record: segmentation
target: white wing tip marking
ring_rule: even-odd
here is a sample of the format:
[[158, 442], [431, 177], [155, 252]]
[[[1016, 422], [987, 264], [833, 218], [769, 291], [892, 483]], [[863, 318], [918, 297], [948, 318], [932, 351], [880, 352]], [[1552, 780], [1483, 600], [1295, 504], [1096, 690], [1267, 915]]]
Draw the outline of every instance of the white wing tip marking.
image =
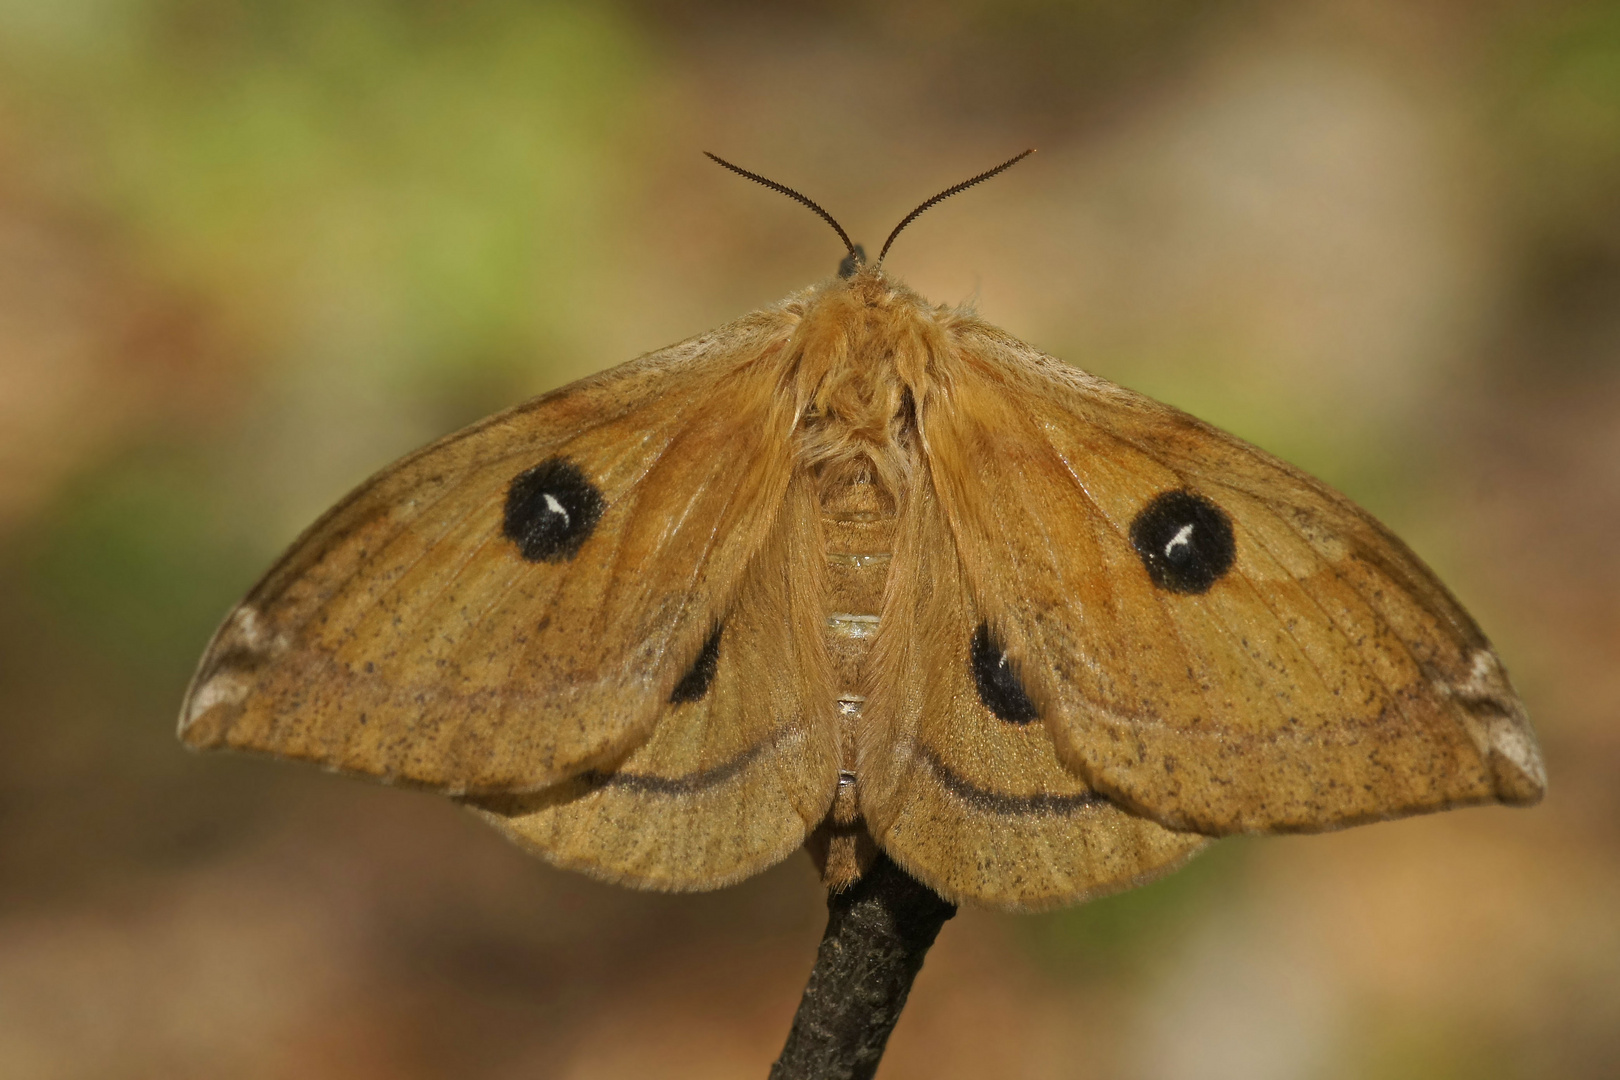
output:
[[266, 633], [262, 620], [256, 608], [243, 604], [232, 612], [220, 637], [222, 642], [234, 638], [236, 643], [249, 649], [258, 650], [264, 648]]
[[290, 643], [286, 633], [273, 633], [259, 611], [245, 603], [234, 610], [216, 635], [204, 662], [205, 678], [195, 686], [185, 706], [184, 725], [189, 725], [210, 710], [221, 705], [238, 705], [246, 698], [254, 683], [253, 672], [266, 660], [284, 651]]
[[1534, 782], [1538, 788], [1545, 788], [1547, 780], [1544, 763], [1538, 748], [1527, 729], [1505, 718], [1497, 717], [1486, 724], [1487, 734], [1491, 748], [1505, 758]]
[[1455, 699], [1463, 705], [1464, 722], [1482, 754], [1497, 753], [1539, 788], [1546, 786], [1546, 770], [1522, 704], [1510, 684], [1498, 658], [1488, 649], [1477, 649], [1471, 654], [1468, 678], [1460, 682], [1440, 682], [1437, 687], [1443, 696]]
[[222, 704], [231, 705], [239, 704], [246, 696], [250, 688], [251, 680], [241, 674], [227, 671], [215, 675], [197, 689], [190, 698], [185, 721], [187, 726], [214, 707]]
[[219, 636], [214, 648], [229, 647], [254, 654], [271, 655], [283, 651], [289, 642], [286, 633], [272, 634], [263, 618], [256, 608], [243, 603], [232, 613]]

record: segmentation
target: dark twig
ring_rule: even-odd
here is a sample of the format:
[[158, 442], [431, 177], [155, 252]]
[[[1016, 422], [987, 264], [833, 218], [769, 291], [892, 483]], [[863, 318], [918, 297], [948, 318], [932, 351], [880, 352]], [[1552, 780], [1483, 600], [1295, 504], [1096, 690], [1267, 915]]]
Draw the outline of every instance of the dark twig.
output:
[[925, 956], [945, 921], [953, 916], [957, 909], [881, 855], [868, 871], [848, 890], [828, 895], [829, 920], [810, 978], [783, 1051], [770, 1073], [770, 1080], [865, 1080], [873, 1076]]

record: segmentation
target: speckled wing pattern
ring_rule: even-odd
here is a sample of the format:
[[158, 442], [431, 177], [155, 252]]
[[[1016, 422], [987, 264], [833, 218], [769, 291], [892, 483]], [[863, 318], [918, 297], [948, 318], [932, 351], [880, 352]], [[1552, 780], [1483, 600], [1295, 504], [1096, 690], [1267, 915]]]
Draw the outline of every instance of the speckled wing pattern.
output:
[[948, 402], [919, 402], [919, 423], [941, 507], [954, 535], [972, 608], [990, 626], [1055, 744], [1058, 760], [1119, 805], [1169, 827], [1209, 833], [1316, 830], [1472, 803], [1538, 800], [1546, 779], [1528, 722], [1495, 654], [1473, 621], [1405, 545], [1341, 495], [1267, 454], [1178, 411], [1058, 363], [988, 325], [970, 320], [956, 330]]
[[[537, 399], [436, 443], [377, 475], [316, 523], [227, 618], [205, 654], [183, 707], [181, 735], [192, 746], [247, 749], [321, 763], [332, 769], [453, 793], [538, 792], [586, 773], [612, 771], [641, 747], [735, 603], [761, 551], [779, 562], [790, 545], [779, 524], [791, 477], [792, 406], [779, 395], [781, 349], [794, 320], [773, 309]], [[793, 784], [794, 814], [812, 813], [819, 763], [810, 754]], [[768, 658], [787, 672], [797, 660], [787, 649]], [[777, 749], [764, 749], [760, 759], [781, 762]]]

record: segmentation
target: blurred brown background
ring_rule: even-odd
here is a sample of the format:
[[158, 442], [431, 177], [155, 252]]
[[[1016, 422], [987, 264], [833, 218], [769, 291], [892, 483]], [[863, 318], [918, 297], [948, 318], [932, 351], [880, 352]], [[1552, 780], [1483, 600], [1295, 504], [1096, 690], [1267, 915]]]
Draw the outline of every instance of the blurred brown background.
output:
[[1225, 843], [1162, 884], [1070, 911], [1019, 917], [964, 910], [930, 957], [880, 1076], [1272, 1079], [1606, 1077], [1620, 1069], [1620, 3], [1044, 0], [790, 4], [126, 0], [0, 2], [0, 1075], [7, 1077], [761, 1077], [784, 1037], [825, 916], [804, 857], [720, 894], [668, 898], [604, 887], [529, 859], [448, 803], [266, 761], [188, 756], [171, 737], [182, 686], [214, 623], [303, 524], [398, 453], [507, 403], [702, 330], [831, 273], [841, 251], [810, 214], [703, 161], [708, 148], [809, 192], [870, 245], [918, 200], [1031, 144], [1036, 158], [920, 219], [897, 247], [889, 268], [937, 301], [964, 301], [1044, 350], [1202, 414], [1328, 478], [1385, 519], [1434, 565], [1497, 640], [1541, 732], [1553, 788], [1534, 811], [1474, 810], [1314, 837]]

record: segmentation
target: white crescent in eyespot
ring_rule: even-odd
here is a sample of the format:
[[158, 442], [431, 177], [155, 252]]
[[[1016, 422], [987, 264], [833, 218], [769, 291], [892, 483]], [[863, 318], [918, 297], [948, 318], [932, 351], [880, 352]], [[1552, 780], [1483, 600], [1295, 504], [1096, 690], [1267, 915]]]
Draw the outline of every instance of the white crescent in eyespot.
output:
[[1190, 546], [1190, 539], [1195, 527], [1193, 523], [1184, 524], [1166, 545], [1164, 551], [1165, 556], [1170, 557], [1175, 548]]

